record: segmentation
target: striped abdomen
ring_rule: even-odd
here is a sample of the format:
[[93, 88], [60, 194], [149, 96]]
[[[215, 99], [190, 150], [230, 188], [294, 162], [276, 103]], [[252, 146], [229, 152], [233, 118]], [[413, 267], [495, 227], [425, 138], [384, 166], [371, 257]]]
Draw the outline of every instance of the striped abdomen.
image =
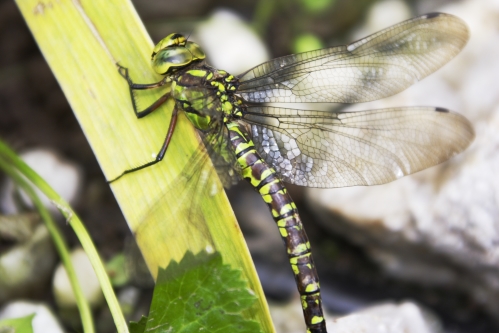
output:
[[260, 194], [269, 207], [276, 222], [281, 236], [284, 241], [297, 286], [301, 297], [301, 301], [308, 332], [317, 333], [326, 333], [322, 309], [319, 281], [311, 253], [309, 240], [304, 230], [296, 207], [294, 202], [276, 173], [259, 155], [255, 148], [250, 136], [244, 128], [233, 122], [227, 124], [231, 143], [242, 171], [242, 175]]

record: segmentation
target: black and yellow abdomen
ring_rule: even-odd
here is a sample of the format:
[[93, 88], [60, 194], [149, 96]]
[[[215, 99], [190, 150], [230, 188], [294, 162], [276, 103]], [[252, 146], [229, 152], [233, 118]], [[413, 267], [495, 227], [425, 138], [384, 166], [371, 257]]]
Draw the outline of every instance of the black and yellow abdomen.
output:
[[229, 137], [241, 170], [242, 177], [248, 181], [259, 192], [271, 211], [287, 250], [288, 256], [300, 294], [304, 314], [307, 322], [308, 332], [315, 333], [327, 332], [322, 311], [319, 280], [311, 253], [310, 243], [304, 229], [295, 204], [276, 172], [260, 157], [246, 129], [236, 122], [226, 123], [229, 133]]

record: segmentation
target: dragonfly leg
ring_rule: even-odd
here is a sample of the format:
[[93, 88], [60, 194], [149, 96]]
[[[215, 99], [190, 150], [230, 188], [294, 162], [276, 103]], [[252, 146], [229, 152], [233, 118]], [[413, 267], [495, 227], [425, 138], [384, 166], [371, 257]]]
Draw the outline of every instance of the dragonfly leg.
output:
[[130, 173], [146, 168], [155, 164], [161, 161], [164, 157], [174, 132], [176, 125], [178, 113], [177, 107], [173, 111], [172, 116], [166, 137], [160, 150], [156, 156], [154, 160], [133, 168], [125, 170], [123, 173], [108, 182], [111, 183], [117, 180], [122, 177], [126, 174]]
[[162, 86], [166, 84], [168, 77], [164, 77], [161, 81], [155, 83], [147, 84], [140, 84], [134, 83], [129, 75], [128, 68], [122, 66], [117, 64], [120, 75], [125, 78], [128, 84], [133, 108], [135, 114], [139, 119], [146, 116], [159, 107], [163, 103], [167, 100], [170, 95], [170, 93], [165, 94], [144, 110], [139, 111], [136, 104], [136, 99], [134, 94], [134, 90], [144, 90], [157, 88]]

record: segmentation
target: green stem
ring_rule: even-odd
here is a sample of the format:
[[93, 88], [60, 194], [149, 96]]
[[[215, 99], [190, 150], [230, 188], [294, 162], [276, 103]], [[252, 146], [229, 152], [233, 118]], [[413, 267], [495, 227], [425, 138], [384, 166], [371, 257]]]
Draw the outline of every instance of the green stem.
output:
[[[66, 218], [77, 236], [91, 263], [98, 278], [103, 292], [111, 312], [118, 332], [123, 333], [128, 333], [128, 327], [113, 289], [103, 264], [93, 243], [89, 235], [82, 222], [70, 207], [69, 204], [56, 193], [45, 180], [44, 180], [22, 160], [4, 143], [0, 139], [0, 155], [9, 160], [8, 164], [4, 159], [0, 165], [4, 170], [15, 179], [23, 179], [9, 166], [9, 162], [12, 165], [36, 187], [46, 195], [57, 207]], [[92, 328], [87, 332], [94, 332]], [[89, 321], [85, 320], [84, 324]]]
[[93, 319], [90, 307], [84, 295], [80, 284], [78, 281], [74, 267], [70, 258], [69, 249], [57, 226], [46, 208], [30, 184], [6, 161], [0, 156], [0, 167], [16, 184], [22, 188], [25, 193], [29, 196], [40, 215], [51, 235], [56, 248], [60, 256], [65, 268], [75, 296], [81, 319], [84, 332], [87, 333], [91, 333], [95, 332]]

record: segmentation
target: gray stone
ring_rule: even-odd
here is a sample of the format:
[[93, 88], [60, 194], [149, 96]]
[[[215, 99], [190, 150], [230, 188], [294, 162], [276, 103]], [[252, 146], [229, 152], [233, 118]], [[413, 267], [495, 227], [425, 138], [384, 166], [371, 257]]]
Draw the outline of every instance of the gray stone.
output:
[[[499, 0], [473, 1], [469, 0], [450, 5], [438, 10], [459, 16], [470, 26], [471, 40], [464, 50], [444, 68], [400, 94], [380, 101], [351, 106], [348, 110], [363, 110], [397, 106], [424, 105], [440, 106], [451, 109], [464, 115], [473, 122], [476, 133], [475, 142], [463, 153], [440, 165], [389, 184], [380, 186], [320, 190], [312, 189], [308, 191], [310, 203], [319, 214], [325, 225], [360, 245], [390, 273], [404, 279], [435, 285], [444, 285], [466, 291], [480, 303], [484, 303], [491, 313], [499, 313], [499, 177], [496, 173], [499, 169], [499, 60], [499, 31], [496, 26], [499, 19]], [[345, 217], [331, 223], [332, 215]]]

